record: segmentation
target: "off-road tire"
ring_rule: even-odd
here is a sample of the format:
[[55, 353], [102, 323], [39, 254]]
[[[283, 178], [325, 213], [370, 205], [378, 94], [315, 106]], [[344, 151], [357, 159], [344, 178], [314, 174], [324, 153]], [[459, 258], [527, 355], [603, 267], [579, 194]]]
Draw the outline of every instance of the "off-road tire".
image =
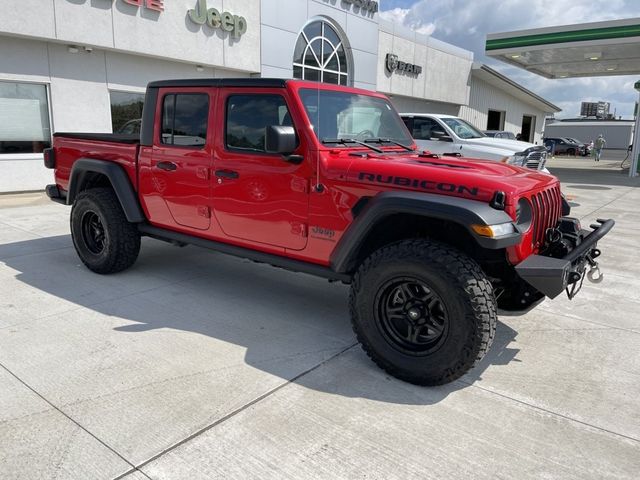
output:
[[[361, 265], [353, 278], [350, 296], [350, 310], [353, 329], [365, 352], [376, 364], [393, 376], [414, 384], [429, 386], [445, 384], [457, 379], [480, 362], [488, 350], [494, 338], [497, 318], [497, 308], [492, 286], [476, 262], [461, 252], [444, 244], [424, 239], [404, 240], [384, 247], [371, 254]], [[385, 335], [376, 301], [380, 290], [395, 278], [414, 278], [427, 285], [442, 301], [444, 311], [448, 312], [448, 330], [441, 337], [439, 346], [435, 346], [433, 351], [417, 355], [404, 352]]]
[[[92, 271], [101, 274], [106, 274], [119, 272], [128, 268], [136, 261], [140, 248], [140, 235], [134, 224], [128, 222], [120, 204], [114, 192], [108, 188], [95, 188], [81, 192], [76, 198], [71, 211], [70, 223], [73, 242], [77, 253], [83, 263]], [[102, 241], [97, 245], [95, 240], [87, 233], [88, 225], [92, 221], [103, 229]]]

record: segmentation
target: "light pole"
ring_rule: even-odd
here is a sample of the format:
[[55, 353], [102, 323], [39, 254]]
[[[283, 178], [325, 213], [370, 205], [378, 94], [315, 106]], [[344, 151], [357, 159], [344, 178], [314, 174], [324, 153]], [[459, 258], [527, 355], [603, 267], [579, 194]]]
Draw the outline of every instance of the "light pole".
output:
[[640, 80], [635, 83], [634, 87], [639, 93], [639, 97], [638, 108], [636, 112], [635, 125], [633, 139], [632, 158], [629, 176], [634, 177], [638, 175], [637, 171], [638, 167], [638, 163], [640, 154]]

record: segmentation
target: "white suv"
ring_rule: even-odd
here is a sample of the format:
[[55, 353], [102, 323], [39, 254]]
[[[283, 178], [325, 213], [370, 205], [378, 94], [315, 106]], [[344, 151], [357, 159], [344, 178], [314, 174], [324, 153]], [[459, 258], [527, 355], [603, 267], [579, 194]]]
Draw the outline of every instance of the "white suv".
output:
[[461, 154], [462, 156], [503, 162], [542, 171], [548, 173], [545, 167], [547, 151], [544, 147], [521, 141], [489, 137], [462, 119], [450, 115], [415, 113], [402, 113], [401, 116], [412, 135], [418, 147], [436, 154]]

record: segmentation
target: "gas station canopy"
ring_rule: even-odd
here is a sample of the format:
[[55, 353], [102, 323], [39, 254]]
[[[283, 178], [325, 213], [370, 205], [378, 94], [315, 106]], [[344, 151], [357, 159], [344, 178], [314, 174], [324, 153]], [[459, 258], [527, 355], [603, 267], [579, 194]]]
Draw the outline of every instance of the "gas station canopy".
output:
[[558, 26], [501, 33], [487, 34], [486, 55], [551, 79], [596, 76], [628, 75], [640, 73], [640, 18], [627, 19], [565, 26]]

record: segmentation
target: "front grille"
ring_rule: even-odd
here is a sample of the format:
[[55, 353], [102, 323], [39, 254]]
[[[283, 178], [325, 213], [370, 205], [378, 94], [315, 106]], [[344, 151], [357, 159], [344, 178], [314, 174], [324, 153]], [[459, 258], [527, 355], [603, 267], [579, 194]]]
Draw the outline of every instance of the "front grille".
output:
[[543, 149], [537, 150], [531, 152], [526, 155], [525, 159], [525, 163], [526, 167], [532, 169], [539, 170], [543, 169], [546, 162], [547, 152]]
[[531, 203], [533, 212], [533, 239], [534, 247], [539, 247], [545, 245], [545, 234], [547, 229], [555, 227], [562, 215], [562, 207], [560, 187], [555, 185], [554, 187], [532, 195], [529, 199]]

